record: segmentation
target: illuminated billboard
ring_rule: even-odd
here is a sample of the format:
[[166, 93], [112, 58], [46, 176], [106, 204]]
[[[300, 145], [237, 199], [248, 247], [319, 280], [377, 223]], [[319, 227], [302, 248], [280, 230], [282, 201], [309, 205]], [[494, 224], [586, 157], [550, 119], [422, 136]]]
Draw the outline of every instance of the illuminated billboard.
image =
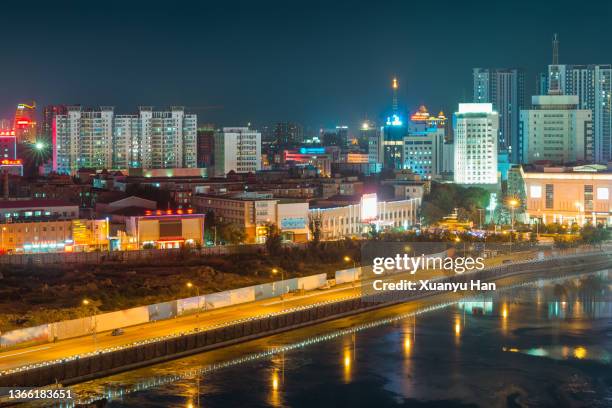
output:
[[361, 218], [362, 222], [371, 221], [377, 219], [377, 196], [374, 192], [374, 194], [364, 194], [361, 199]]

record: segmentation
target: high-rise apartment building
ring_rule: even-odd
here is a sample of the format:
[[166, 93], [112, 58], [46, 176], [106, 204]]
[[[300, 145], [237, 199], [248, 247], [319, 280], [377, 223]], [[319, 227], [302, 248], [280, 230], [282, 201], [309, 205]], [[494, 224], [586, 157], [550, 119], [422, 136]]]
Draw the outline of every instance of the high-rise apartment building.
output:
[[612, 107], [611, 103], [612, 93], [612, 65], [564, 65], [550, 66], [550, 69], [561, 68], [557, 70], [562, 73], [559, 78], [560, 93], [566, 95], [578, 95], [578, 109], [591, 110], [593, 122], [593, 161], [600, 163], [606, 163], [612, 160]]
[[156, 111], [149, 107], [140, 107], [140, 116], [141, 168], [188, 168], [197, 166], [197, 116], [193, 114], [186, 114], [183, 107], [171, 107], [169, 111]]
[[473, 68], [473, 103], [491, 103], [494, 110], [498, 112], [499, 116], [498, 143], [498, 151], [508, 153], [511, 160], [515, 162], [519, 160], [519, 120], [520, 110], [525, 107], [524, 74], [522, 70], [514, 68], [508, 69]]
[[593, 127], [591, 110], [585, 109], [579, 109], [579, 96], [573, 95], [549, 94], [551, 95], [532, 96], [532, 108], [521, 111], [520, 129], [522, 144], [521, 162], [526, 164], [538, 161], [549, 161], [556, 164], [571, 163], [579, 161], [591, 161], [593, 156]]
[[460, 103], [458, 112], [454, 113], [454, 182], [460, 184], [475, 184], [479, 185], [490, 184], [497, 184], [498, 180], [497, 173], [497, 150], [499, 119], [498, 113], [494, 111], [492, 103]]
[[608, 64], [600, 65], [583, 65], [559, 64], [559, 43], [556, 33], [553, 39], [553, 51], [552, 64], [548, 66], [547, 91], [548, 95], [575, 95], [579, 97], [577, 109], [588, 110], [592, 111], [593, 131], [593, 155], [592, 160], [599, 163], [606, 163], [612, 160], [612, 65]]
[[83, 109], [79, 106], [67, 107], [66, 115], [56, 115], [55, 133], [53, 139], [54, 150], [53, 167], [57, 172], [65, 174], [74, 174], [79, 168], [94, 168], [107, 169], [112, 168], [113, 129], [114, 108], [104, 106], [97, 109]]
[[80, 168], [113, 169], [142, 168], [154, 169], [159, 168], [177, 168], [196, 167], [196, 152], [197, 119], [196, 115], [185, 113], [183, 107], [173, 107], [168, 111], [156, 111], [149, 107], [140, 107], [138, 115], [115, 115], [113, 107], [102, 107], [95, 109], [84, 109], [77, 106], [67, 108], [66, 114], [56, 114], [53, 137], [54, 153], [53, 169], [61, 173], [73, 174]]
[[225, 176], [228, 172], [233, 171], [239, 173], [255, 172], [261, 169], [261, 133], [246, 127], [225, 127], [215, 133], [214, 142], [214, 156], [215, 160], [214, 171], [214, 176]]

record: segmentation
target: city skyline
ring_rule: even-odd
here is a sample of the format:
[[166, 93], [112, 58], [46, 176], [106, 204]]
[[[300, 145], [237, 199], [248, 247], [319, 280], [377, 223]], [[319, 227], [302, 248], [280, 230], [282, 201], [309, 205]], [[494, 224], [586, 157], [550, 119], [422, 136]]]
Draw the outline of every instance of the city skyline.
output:
[[[0, 81], [5, 93], [0, 106], [1, 117], [11, 117], [18, 102], [36, 100], [39, 106], [50, 104], [113, 105], [121, 112], [139, 105], [167, 106], [180, 105], [198, 114], [199, 121], [235, 126], [252, 122], [257, 126], [282, 121], [292, 121], [314, 128], [346, 124], [353, 128], [364, 118], [379, 120], [389, 112], [391, 102], [390, 81], [396, 75], [400, 82], [399, 97], [400, 109], [407, 113], [424, 104], [434, 110], [454, 111], [458, 103], [471, 101], [472, 69], [476, 67], [523, 68], [525, 72], [525, 95], [536, 95], [536, 76], [552, 62], [551, 43], [553, 33], [558, 32], [561, 44], [559, 62], [563, 64], [604, 64], [611, 59], [605, 52], [605, 39], [611, 31], [597, 22], [605, 20], [607, 4], [598, 5], [598, 10], [583, 8], [568, 16], [546, 4], [520, 5], [502, 8], [508, 19], [482, 19], [477, 27], [465, 26], [465, 21], [502, 12], [501, 6], [491, 5], [484, 11], [484, 4], [440, 4], [432, 18], [414, 18], [432, 9], [423, 5], [391, 2], [384, 6], [305, 4], [267, 2], [256, 7], [246, 4], [234, 9], [223, 5], [193, 4], [167, 12], [154, 8], [139, 9], [135, 4], [122, 7], [121, 19], [133, 22], [129, 27], [121, 24], [111, 10], [95, 10], [86, 5], [36, 7], [31, 13], [29, 30], [19, 30], [26, 48], [5, 44], [5, 74]], [[1, 29], [6, 39], [22, 26], [16, 21], [5, 21]], [[52, 44], [39, 41], [42, 35], [71, 40]], [[573, 28], [580, 21], [588, 22], [580, 31]], [[159, 60], [159, 49], [166, 50], [167, 59]], [[510, 31], [520, 20], [521, 32]], [[372, 30], [361, 30], [363, 24]]]

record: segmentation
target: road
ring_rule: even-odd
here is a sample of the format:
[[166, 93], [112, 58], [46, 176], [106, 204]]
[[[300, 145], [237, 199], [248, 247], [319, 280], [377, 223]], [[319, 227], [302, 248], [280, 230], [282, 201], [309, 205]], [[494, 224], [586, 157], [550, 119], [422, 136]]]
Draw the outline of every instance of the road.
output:
[[[368, 285], [371, 281], [357, 282], [355, 286], [351, 283], [336, 286], [326, 290], [316, 290], [300, 295], [290, 295], [283, 300], [276, 298], [263, 300], [200, 313], [196, 315], [191, 315], [125, 328], [123, 334], [119, 336], [112, 336], [110, 332], [103, 332], [93, 335], [63, 340], [57, 342], [10, 350], [0, 354], [0, 371], [92, 352], [97, 350], [121, 346], [140, 341], [194, 330], [195, 328], [204, 329], [233, 321], [264, 315], [302, 306], [306, 306], [327, 301], [338, 301], [345, 298], [359, 296], [361, 292], [361, 285]], [[402, 277], [416, 279], [429, 279], [442, 274], [438, 271], [419, 271], [418, 276], [402, 274], [394, 275], [393, 280]], [[487, 265], [494, 266], [511, 256], [505, 256], [488, 260]], [[534, 254], [523, 253], [513, 254], [515, 259], [523, 259]]]

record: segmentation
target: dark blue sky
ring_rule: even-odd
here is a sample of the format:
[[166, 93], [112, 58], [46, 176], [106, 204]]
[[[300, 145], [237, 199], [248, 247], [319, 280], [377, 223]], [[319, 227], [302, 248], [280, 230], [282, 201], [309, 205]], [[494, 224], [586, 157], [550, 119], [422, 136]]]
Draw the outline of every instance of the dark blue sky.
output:
[[528, 94], [533, 93], [535, 75], [550, 62], [552, 33], [558, 32], [561, 40], [560, 57], [561, 63], [612, 63], [612, 7], [608, 1], [407, 1], [233, 1], [75, 1], [42, 1], [4, 3], [0, 12], [0, 52], [2, 64], [0, 79], [0, 117], [11, 117], [17, 102], [35, 99], [40, 106], [51, 103], [94, 105], [114, 105], [119, 111], [129, 113], [139, 105], [222, 106], [217, 109], [198, 111], [200, 122], [211, 121], [223, 125], [236, 125], [251, 121], [257, 124], [284, 120], [295, 121], [314, 128], [342, 123], [353, 125], [362, 117], [378, 118], [390, 105], [389, 82], [395, 73], [401, 81], [400, 102], [412, 109], [423, 102], [433, 111], [455, 109], [457, 102], [471, 98], [471, 68], [475, 66], [518, 66], [526, 69]]

